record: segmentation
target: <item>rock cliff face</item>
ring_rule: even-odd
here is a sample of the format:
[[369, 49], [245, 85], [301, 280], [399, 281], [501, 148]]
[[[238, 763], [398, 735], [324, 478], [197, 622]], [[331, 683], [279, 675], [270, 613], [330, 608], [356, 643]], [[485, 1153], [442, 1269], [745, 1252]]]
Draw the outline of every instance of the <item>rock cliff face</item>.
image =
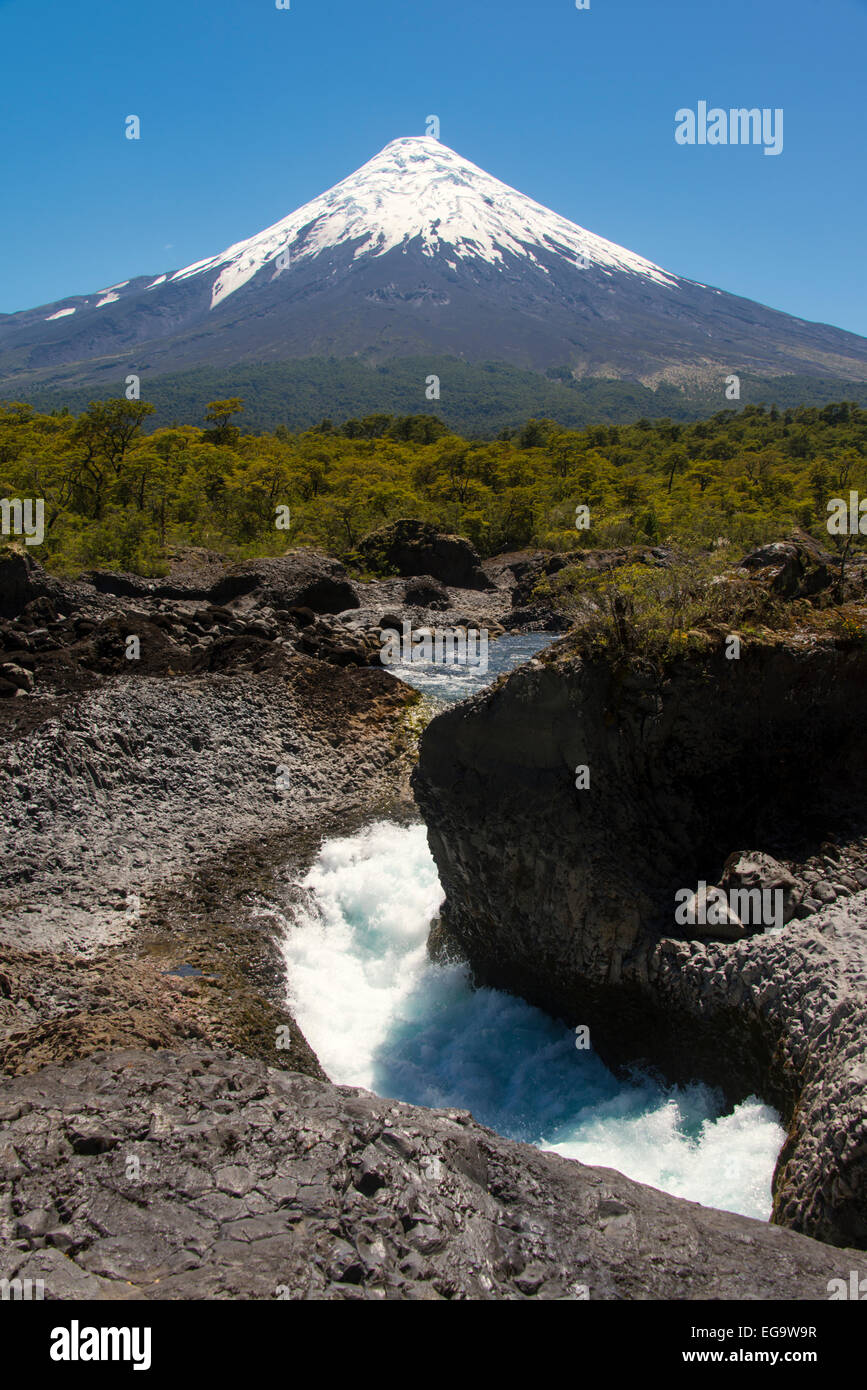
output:
[[[636, 659], [618, 666], [605, 659], [581, 659], [568, 639], [488, 692], [437, 717], [424, 732], [414, 785], [447, 898], [441, 931], [471, 963], [479, 980], [520, 994], [572, 1024], [589, 1024], [594, 1047], [613, 1066], [644, 1059], [677, 1080], [701, 1078], [723, 1087], [731, 1101], [756, 1091], [780, 1108], [792, 1128], [775, 1179], [775, 1220], [837, 1243], [867, 1245], [867, 930], [864, 896], [730, 944], [697, 942], [693, 930], [675, 925], [675, 891], [718, 882], [730, 853], [750, 846], [797, 862], [835, 831], [844, 839], [860, 833], [866, 748], [857, 716], [867, 688], [867, 654], [830, 639], [804, 636], [744, 643], [739, 662], [722, 654], [678, 658], [661, 669]], [[577, 789], [576, 767], [589, 770], [589, 786]]]

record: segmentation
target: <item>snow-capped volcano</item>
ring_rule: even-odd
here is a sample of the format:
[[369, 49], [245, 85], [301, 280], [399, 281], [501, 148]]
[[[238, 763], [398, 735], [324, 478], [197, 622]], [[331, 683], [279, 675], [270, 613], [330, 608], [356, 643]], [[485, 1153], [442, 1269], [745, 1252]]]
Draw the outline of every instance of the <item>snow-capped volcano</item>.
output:
[[334, 188], [262, 231], [190, 266], [135, 278], [30, 311], [0, 317], [0, 396], [17, 397], [38, 386], [98, 386], [115, 395], [129, 371], [164, 377], [195, 366], [218, 368], [228, 380], [238, 363], [268, 363], [311, 357], [360, 358], [369, 362], [429, 354], [459, 357], [470, 363], [503, 362], [524, 368], [655, 383], [664, 380], [721, 383], [728, 373], [799, 374], [867, 381], [867, 340], [828, 326], [812, 324], [676, 276], [640, 256], [587, 231], [501, 182], [431, 137], [399, 138]]
[[297, 263], [350, 244], [354, 261], [365, 255], [379, 257], [419, 241], [421, 254], [429, 259], [482, 260], [492, 265], [503, 264], [505, 254], [526, 258], [548, 273], [536, 251], [555, 252], [571, 262], [588, 261], [609, 272], [626, 271], [644, 275], [661, 284], [677, 284], [676, 278], [639, 256], [575, 225], [491, 176], [430, 136], [397, 139], [350, 177], [268, 229], [212, 257], [182, 269], [170, 278], [174, 281], [218, 271], [211, 293], [214, 306], [248, 281], [263, 267], [285, 255]]

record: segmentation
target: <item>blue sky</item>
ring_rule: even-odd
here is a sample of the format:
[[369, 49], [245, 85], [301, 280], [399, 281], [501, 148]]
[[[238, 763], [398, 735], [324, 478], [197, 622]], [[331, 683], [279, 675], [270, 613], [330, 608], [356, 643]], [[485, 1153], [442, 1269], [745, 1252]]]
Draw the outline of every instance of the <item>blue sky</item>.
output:
[[[585, 12], [568, 0], [295, 0], [279, 11], [273, 0], [0, 0], [0, 120], [3, 132], [3, 213], [0, 235], [0, 312], [8, 312], [188, 264], [252, 234], [339, 181], [397, 136], [423, 133], [427, 115], [440, 116], [442, 141], [501, 179], [591, 230], [684, 275], [790, 312], [867, 335], [865, 116], [866, 0], [594, 0]], [[674, 142], [674, 112], [703, 100], [714, 106], [783, 107], [785, 143], [779, 158], [754, 147], [681, 147]], [[140, 142], [124, 139], [124, 119], [133, 113], [143, 121]]]

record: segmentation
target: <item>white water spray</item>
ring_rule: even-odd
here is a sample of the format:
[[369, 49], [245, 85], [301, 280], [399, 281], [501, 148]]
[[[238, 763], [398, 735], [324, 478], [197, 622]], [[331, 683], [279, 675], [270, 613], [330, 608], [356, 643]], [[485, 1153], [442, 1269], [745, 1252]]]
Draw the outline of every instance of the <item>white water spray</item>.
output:
[[467, 1108], [483, 1123], [507, 1135], [588, 1163], [601, 1164], [679, 1196], [762, 1219], [770, 1215], [772, 1169], [785, 1136], [776, 1113], [753, 1097], [725, 1116], [721, 1097], [704, 1085], [667, 1088], [639, 1073], [624, 1085], [592, 1053], [576, 1051], [573, 1034], [560, 1023], [518, 999], [491, 989], [471, 990], [465, 967], [435, 965], [426, 954], [427, 932], [443, 896], [423, 827], [379, 823], [354, 836], [327, 841], [303, 883], [310, 897], [287, 926], [285, 949], [294, 1015], [331, 1079], [425, 1106]]

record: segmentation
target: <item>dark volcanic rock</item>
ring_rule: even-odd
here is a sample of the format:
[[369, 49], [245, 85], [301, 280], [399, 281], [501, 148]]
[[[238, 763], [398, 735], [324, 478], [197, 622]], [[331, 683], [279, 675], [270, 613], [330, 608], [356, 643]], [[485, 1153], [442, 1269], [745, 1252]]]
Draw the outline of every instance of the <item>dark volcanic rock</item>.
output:
[[27, 552], [23, 552], [8, 546], [0, 547], [0, 618], [15, 618], [33, 601], [53, 595], [57, 591], [58, 585]]
[[227, 568], [214, 562], [174, 566], [178, 574], [164, 579], [143, 577], [135, 574], [100, 570], [89, 571], [81, 578], [101, 595], [148, 600], [199, 600], [221, 605], [253, 596], [258, 604], [282, 607], [306, 606], [318, 613], [337, 613], [359, 607], [358, 597], [342, 563], [316, 550], [301, 549], [288, 552], [281, 556], [250, 560]]
[[237, 675], [176, 675], [172, 680], [139, 675], [113, 681], [60, 708], [34, 730], [0, 745], [0, 836], [7, 852], [0, 859], [0, 932], [20, 945], [67, 949], [85, 947], [130, 933], [124, 897], [145, 896], [170, 877], [240, 843], [347, 813], [386, 793], [403, 775], [405, 712], [415, 693], [381, 669], [341, 669], [336, 665], [297, 657], [282, 670], [253, 674], [242, 666]]
[[85, 571], [81, 576], [81, 580], [90, 585], [100, 594], [128, 598], [173, 598], [204, 597], [202, 593], [128, 572], [104, 570]]
[[45, 1299], [325, 1298], [347, 1299], [828, 1299], [829, 1281], [867, 1273], [863, 1258], [853, 1251], [838, 1252], [789, 1231], [676, 1199], [603, 1168], [589, 1167], [503, 1139], [457, 1110], [426, 1110], [264, 1065], [236, 1054], [194, 1048], [183, 1052], [120, 1051], [0, 1082], [0, 1277], [45, 1280]]
[[[414, 785], [447, 898], [442, 923], [481, 981], [516, 992], [571, 1023], [589, 1024], [595, 1048], [613, 1065], [647, 1059], [678, 1080], [700, 1078], [721, 1085], [733, 1100], [757, 1091], [781, 1109], [793, 1128], [777, 1173], [775, 1219], [839, 1244], [867, 1244], [867, 1076], [862, 1059], [867, 1038], [867, 918], [863, 894], [846, 899], [846, 919], [801, 922], [727, 946], [671, 939], [698, 934], [674, 921], [675, 891], [718, 882], [726, 860], [738, 844], [762, 845], [787, 828], [819, 841], [846, 809], [859, 816], [867, 767], [867, 747], [857, 717], [867, 689], [867, 653], [837, 651], [831, 639], [744, 642], [740, 661], [726, 661], [720, 649], [706, 658], [676, 660], [660, 671], [642, 660], [619, 666], [576, 656], [567, 641], [490, 691], [435, 718], [422, 736]], [[576, 788], [577, 767], [589, 767], [589, 788]]]
[[749, 572], [751, 576], [767, 584], [776, 593], [786, 598], [811, 597], [829, 588], [839, 575], [839, 562], [805, 531], [797, 530], [789, 540], [766, 545], [748, 554], [740, 563], [740, 568]]
[[340, 562], [316, 550], [296, 550], [279, 557], [253, 560], [234, 567], [210, 589], [209, 597], [213, 602], [221, 604], [255, 592], [261, 601], [284, 607], [300, 606], [309, 608], [318, 613], [336, 614], [359, 606], [358, 596]]
[[404, 602], [410, 606], [440, 610], [448, 609], [451, 601], [448, 591], [443, 584], [429, 576], [423, 576], [408, 581], [404, 589]]
[[451, 587], [469, 589], [488, 589], [494, 586], [481, 567], [480, 556], [466, 538], [439, 533], [433, 524], [403, 518], [370, 534], [360, 542], [359, 551], [374, 570], [383, 574], [397, 574], [404, 577], [429, 576]]

